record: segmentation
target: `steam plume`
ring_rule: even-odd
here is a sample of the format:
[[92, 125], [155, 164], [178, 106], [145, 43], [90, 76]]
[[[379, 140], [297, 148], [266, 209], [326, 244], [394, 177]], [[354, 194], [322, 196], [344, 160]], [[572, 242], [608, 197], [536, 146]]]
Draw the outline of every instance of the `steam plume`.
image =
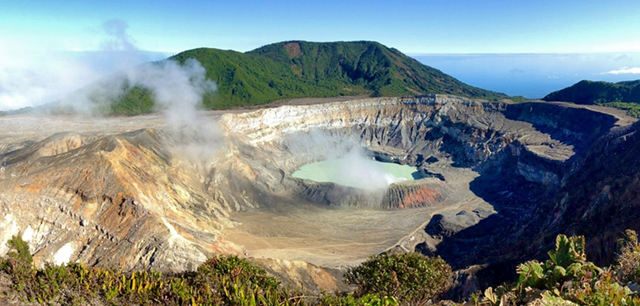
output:
[[131, 38], [126, 32], [128, 26], [128, 22], [118, 19], [111, 19], [106, 21], [102, 24], [102, 28], [107, 35], [109, 35], [109, 38], [103, 41], [101, 44], [102, 49], [108, 51], [133, 51], [137, 49], [134, 44], [133, 40]]
[[[43, 51], [20, 57], [20, 52], [10, 53], [6, 50], [0, 50], [0, 111], [55, 102], [53, 109], [71, 110], [79, 115], [98, 115], [110, 110], [110, 104], [126, 93], [124, 91], [137, 86], [150, 90], [158, 110], [164, 112], [169, 130], [177, 141], [185, 152], [196, 157], [210, 155], [212, 143], [218, 143], [217, 129], [211, 121], [198, 117], [197, 106], [201, 103], [204, 93], [216, 91], [216, 84], [205, 78], [205, 70], [198, 61], [191, 59], [181, 64], [172, 60], [166, 60], [150, 63], [148, 54], [139, 50], [135, 45], [135, 41], [127, 32], [129, 26], [125, 20], [113, 19], [104, 22], [99, 29], [105, 37], [100, 44], [101, 51], [83, 53]], [[194, 148], [184, 149], [190, 145]]]
[[373, 157], [361, 146], [355, 137], [330, 131], [312, 130], [304, 135], [291, 137], [286, 145], [291, 153], [302, 160], [306, 160], [311, 162], [326, 161], [324, 170], [326, 179], [345, 186], [356, 187], [372, 191], [383, 191], [391, 184], [405, 180], [386, 172], [379, 162], [374, 161]]

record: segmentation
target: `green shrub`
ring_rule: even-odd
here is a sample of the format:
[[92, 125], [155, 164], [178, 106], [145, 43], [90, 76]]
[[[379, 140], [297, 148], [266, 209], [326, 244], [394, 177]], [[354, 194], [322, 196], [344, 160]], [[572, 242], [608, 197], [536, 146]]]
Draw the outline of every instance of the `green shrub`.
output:
[[629, 282], [640, 283], [640, 245], [638, 241], [638, 237], [636, 232], [632, 230], [627, 230], [625, 238], [624, 238], [619, 241], [620, 249], [620, 254], [617, 260], [617, 278], [624, 283]]
[[558, 235], [556, 241], [556, 248], [548, 252], [550, 259], [543, 263], [534, 260], [519, 265], [517, 272], [519, 275], [518, 283], [521, 289], [528, 287], [540, 289], [549, 289], [558, 288], [568, 281], [574, 281], [578, 280], [588, 282], [594, 282], [602, 271], [592, 263], [587, 261], [585, 251], [585, 242], [584, 237], [568, 237], [564, 235]]
[[324, 294], [318, 302], [318, 305], [325, 306], [392, 306], [399, 305], [397, 299], [391, 296], [380, 296], [376, 294], [368, 294], [361, 297], [357, 298], [350, 294], [343, 296], [336, 296]]
[[266, 271], [249, 263], [246, 259], [242, 259], [236, 256], [220, 256], [210, 259], [198, 267], [197, 271], [190, 278], [196, 300], [202, 301], [199, 303], [209, 303], [211, 301], [217, 301], [224, 304], [241, 305], [257, 303], [270, 304], [277, 304], [282, 302], [282, 300], [289, 299], [296, 300], [293, 296], [297, 293], [280, 288], [280, 282], [273, 277], [267, 275]]
[[[519, 265], [517, 271], [519, 275], [518, 283], [515, 287], [501, 286], [494, 292], [491, 288], [487, 289], [482, 299], [476, 299], [476, 305], [599, 305], [640, 305], [640, 298], [614, 276], [621, 275], [619, 271], [612, 270], [607, 268], [603, 269], [588, 261], [585, 252], [585, 237], [568, 237], [564, 235], [558, 235], [555, 249], [548, 252], [550, 259], [543, 263], [533, 260]], [[626, 272], [621, 274], [631, 279], [637, 275], [639, 249], [635, 232], [629, 231], [627, 239], [623, 244], [623, 254], [618, 268], [624, 267]]]
[[12, 238], [7, 241], [7, 245], [12, 250], [7, 253], [7, 256], [11, 259], [26, 265], [32, 265], [33, 261], [32, 255], [30, 253], [28, 244], [19, 236], [12, 236]]
[[598, 103], [597, 105], [616, 108], [619, 109], [627, 111], [628, 115], [636, 118], [640, 118], [640, 104], [635, 102], [609, 102], [607, 103]]
[[303, 305], [305, 301], [303, 295], [298, 291], [287, 288], [282, 288], [276, 279], [267, 275], [265, 270], [235, 256], [218, 256], [207, 261], [194, 272], [187, 272], [170, 275], [145, 270], [128, 273], [112, 269], [88, 268], [79, 263], [56, 265], [46, 264], [43, 269], [34, 269], [27, 244], [18, 237], [13, 237], [8, 244], [11, 248], [7, 260], [0, 260], [3, 269], [11, 278], [13, 291], [11, 295], [22, 300], [40, 303], [70, 305], [83, 305], [90, 301], [99, 301], [98, 304], [121, 305]]
[[631, 294], [630, 289], [616, 282], [611, 271], [605, 271], [597, 282], [589, 283], [582, 283], [575, 288], [571, 288], [566, 294], [566, 298], [581, 305], [595, 305], [599, 306], [616, 305], [640, 305], [640, 298]]
[[221, 277], [230, 277], [231, 282], [244, 284], [249, 286], [258, 287], [266, 289], [277, 289], [280, 283], [276, 278], [267, 275], [265, 270], [250, 263], [246, 259], [242, 259], [234, 255], [226, 256], [219, 255], [214, 258], [210, 259], [197, 268], [197, 274], [199, 277], [211, 279], [217, 279]]
[[[136, 271], [128, 273], [112, 269], [88, 268], [78, 262], [58, 266], [46, 264], [44, 268], [36, 270], [26, 242], [15, 235], [7, 244], [10, 248], [7, 258], [0, 260], [1, 271], [9, 274], [13, 290], [9, 296], [43, 304], [83, 305], [89, 302], [107, 305], [330, 305], [356, 306], [424, 305], [446, 290], [452, 273], [450, 266], [440, 258], [426, 257], [416, 253], [386, 254], [371, 257], [361, 265], [350, 269], [345, 276], [348, 282], [358, 286], [354, 294], [308, 296], [295, 289], [283, 288], [276, 279], [268, 275], [265, 270], [235, 256], [217, 256], [202, 264], [196, 271], [166, 275], [151, 271]], [[495, 291], [489, 287], [482, 298], [473, 298], [478, 305], [640, 305], [640, 297], [626, 286], [628, 282], [639, 281], [640, 247], [635, 231], [627, 231], [627, 237], [621, 242], [621, 254], [614, 269], [600, 269], [586, 259], [584, 238], [558, 235], [555, 249], [548, 252], [550, 259], [542, 263], [532, 260], [518, 266], [519, 280], [517, 284], [499, 286]]]
[[360, 266], [350, 269], [345, 276], [347, 281], [358, 286], [355, 296], [363, 296], [369, 294], [378, 294], [382, 296], [392, 296], [401, 301], [425, 301], [433, 298], [447, 289], [452, 272], [451, 268], [445, 261], [438, 257], [427, 257], [417, 253], [401, 253], [397, 254], [385, 254], [371, 257]]
[[35, 273], [33, 266], [33, 259], [30, 253], [28, 245], [20, 236], [12, 236], [12, 238], [6, 242], [10, 250], [7, 254], [7, 259], [2, 261], [2, 270], [8, 274], [9, 274], [13, 282], [13, 289], [19, 292], [23, 291], [28, 283], [33, 280]]

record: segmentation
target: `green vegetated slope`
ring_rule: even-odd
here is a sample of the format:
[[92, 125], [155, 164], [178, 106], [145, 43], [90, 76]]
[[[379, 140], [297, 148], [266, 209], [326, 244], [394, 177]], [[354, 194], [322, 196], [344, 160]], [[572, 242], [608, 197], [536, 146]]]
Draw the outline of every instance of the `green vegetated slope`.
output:
[[[367, 95], [374, 96], [403, 96], [427, 94], [453, 94], [475, 98], [482, 98], [491, 100], [509, 98], [505, 95], [467, 85], [436, 69], [426, 66], [394, 49], [388, 48], [379, 43], [366, 41], [319, 43], [297, 41], [271, 44], [246, 53], [208, 48], [201, 48], [183, 52], [170, 58], [182, 63], [191, 58], [198, 60], [206, 70], [206, 77], [217, 83], [218, 88], [217, 92], [206, 95], [203, 100], [204, 108], [214, 109], [263, 104], [276, 100], [293, 98]], [[113, 113], [128, 114], [129, 109], [140, 111], [140, 105], [152, 95], [148, 90], [143, 94], [139, 91], [128, 93], [114, 103], [112, 109]], [[146, 103], [144, 108], [148, 113], [153, 108]]]
[[379, 43], [366, 41], [352, 42], [317, 43], [298, 41], [273, 44], [248, 52], [248, 54], [268, 58], [287, 66], [300, 80], [313, 85], [324, 85], [341, 91], [362, 90], [375, 96], [395, 96], [438, 93], [454, 94], [478, 98], [494, 99], [507, 97], [506, 95], [469, 86], [438, 70], [424, 65], [395, 49], [387, 47]]
[[[555, 248], [550, 250], [546, 261], [531, 260], [517, 266], [517, 282], [501, 284], [494, 289], [490, 286], [482, 292], [477, 291], [470, 297], [456, 294], [462, 287], [466, 291], [471, 286], [455, 281], [451, 267], [440, 257], [426, 257], [417, 253], [389, 253], [372, 256], [360, 265], [347, 269], [344, 280], [355, 288], [352, 292], [319, 293], [305, 292], [303, 288], [286, 287], [260, 267], [253, 265], [249, 260], [231, 256], [218, 255], [206, 261], [194, 271], [165, 274], [150, 270], [133, 271], [128, 273], [112, 268], [89, 267], [79, 263], [56, 265], [46, 264], [44, 268], [36, 269], [27, 242], [15, 235], [6, 243], [10, 250], [5, 258], [0, 258], [0, 303], [14, 305], [44, 304], [49, 305], [244, 305], [329, 305], [333, 306], [462, 305], [484, 306], [495, 305], [640, 305], [637, 285], [640, 280], [640, 246], [636, 232], [627, 229], [625, 238], [620, 240], [620, 252], [615, 265], [602, 268], [587, 260], [584, 237], [557, 236]], [[447, 297], [461, 300], [470, 299], [466, 302], [458, 303], [444, 299]]]
[[548, 101], [565, 101], [580, 104], [594, 104], [615, 107], [621, 109], [627, 110], [629, 115], [640, 118], [640, 80], [612, 83], [608, 82], [583, 80], [569, 87], [549, 94], [542, 99]]

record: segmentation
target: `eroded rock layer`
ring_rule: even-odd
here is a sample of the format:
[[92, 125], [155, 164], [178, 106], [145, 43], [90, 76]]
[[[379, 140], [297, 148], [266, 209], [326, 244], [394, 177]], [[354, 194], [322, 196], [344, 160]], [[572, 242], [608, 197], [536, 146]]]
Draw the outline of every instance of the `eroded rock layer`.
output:
[[232, 141], [248, 158], [238, 162], [252, 169], [263, 168], [270, 173], [260, 179], [268, 190], [297, 194], [314, 203], [333, 205], [371, 205], [371, 192], [364, 193], [345, 187], [291, 179], [291, 174], [300, 165], [325, 158], [333, 152], [345, 151], [345, 146], [353, 145], [365, 147], [379, 159], [417, 166], [427, 175], [441, 180], [424, 179], [418, 184], [399, 184], [377, 196], [378, 202], [372, 206], [387, 208], [398, 208], [430, 206], [446, 202], [451, 195], [449, 186], [456, 183], [442, 182], [442, 177], [437, 175], [437, 166], [449, 164], [482, 172], [489, 168], [499, 172], [507, 158], [512, 162], [508, 175], [516, 175], [530, 182], [557, 186], [567, 173], [567, 161], [597, 137], [612, 127], [617, 120], [612, 116], [571, 107], [538, 103], [513, 104], [470, 101], [449, 95], [404, 99], [371, 99], [306, 106], [287, 106], [248, 113], [223, 115], [221, 122], [229, 135], [242, 135]]

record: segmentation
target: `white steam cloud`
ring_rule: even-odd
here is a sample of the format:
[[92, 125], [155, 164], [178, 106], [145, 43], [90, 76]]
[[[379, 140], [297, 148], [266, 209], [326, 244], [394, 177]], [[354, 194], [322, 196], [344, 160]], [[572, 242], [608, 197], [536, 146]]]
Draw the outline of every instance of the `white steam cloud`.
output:
[[149, 61], [165, 58], [166, 54], [145, 52], [138, 49], [134, 40], [127, 34], [128, 24], [124, 20], [110, 19], [101, 24], [100, 31], [105, 36], [100, 45], [100, 51], [82, 52], [60, 51], [42, 51], [26, 53], [19, 49], [8, 48], [0, 50], [0, 111], [52, 103], [64, 110], [70, 109], [81, 115], [99, 115], [109, 111], [111, 103], [123, 95], [127, 89], [135, 87], [145, 88], [151, 91], [156, 109], [164, 113], [175, 147], [179, 154], [198, 159], [208, 158], [220, 143], [220, 137], [215, 123], [199, 116], [197, 110], [205, 94], [216, 90], [216, 84], [205, 78], [206, 71], [196, 59], [189, 59], [182, 63], [171, 60], [155, 62]]
[[375, 161], [373, 157], [361, 146], [355, 137], [337, 134], [321, 130], [313, 130], [304, 135], [291, 137], [286, 144], [289, 151], [301, 160], [307, 160], [311, 162], [325, 161], [322, 169], [312, 169], [314, 177], [318, 178], [322, 181], [330, 181], [341, 185], [360, 188], [372, 191], [384, 191], [390, 184], [407, 180], [385, 171], [380, 162]]
[[407, 180], [404, 178], [398, 177], [393, 174], [385, 172], [380, 162], [375, 161], [372, 157], [367, 155], [363, 148], [358, 147], [354, 147], [351, 151], [339, 158], [333, 159], [328, 159], [325, 164], [328, 169], [329, 180], [342, 185], [370, 190], [386, 189], [391, 184]]
[[30, 106], [35, 106], [54, 101], [85, 84], [96, 80], [99, 76], [84, 59], [77, 58], [70, 53], [35, 52], [25, 53], [6, 49], [0, 51], [0, 111], [12, 110]]
[[[82, 110], [82, 105], [92, 105], [88, 112], [95, 113], [102, 105], [95, 105], [96, 100], [108, 103], [124, 93], [123, 89], [133, 87], [140, 87], [151, 90], [156, 109], [162, 111], [166, 120], [169, 131], [174, 139], [172, 149], [173, 153], [182, 156], [195, 163], [207, 161], [219, 147], [221, 143], [221, 136], [215, 122], [199, 115], [197, 110], [205, 94], [217, 90], [216, 84], [210, 80], [206, 79], [206, 70], [196, 59], [187, 59], [183, 64], [170, 60], [144, 64], [129, 68], [92, 88], [64, 102], [77, 110]], [[134, 41], [126, 32], [128, 25], [123, 21], [115, 19], [104, 22], [102, 28], [109, 35], [109, 39], [102, 43], [102, 49], [112, 51], [119, 51], [123, 55], [120, 61], [129, 64], [134, 64], [136, 60], [134, 56], [137, 52]], [[126, 59], [134, 59], [128, 63]]]
[[[215, 91], [217, 88], [216, 84], [205, 77], [206, 71], [196, 59], [187, 59], [183, 65], [171, 60], [155, 63], [149, 63], [126, 71], [123, 79], [119, 80], [121, 84], [125, 82], [131, 86], [139, 86], [151, 90], [153, 94], [154, 100], [159, 108], [163, 109], [169, 125], [176, 128], [185, 125], [191, 125], [197, 116], [196, 111], [198, 106], [201, 102], [204, 94]], [[117, 88], [111, 89], [117, 92]]]
[[135, 45], [133, 40], [126, 32], [128, 25], [125, 21], [118, 19], [112, 19], [106, 21], [102, 24], [102, 28], [109, 37], [108, 39], [104, 40], [101, 44], [102, 49], [108, 51], [133, 51], [137, 49]]
[[204, 94], [217, 90], [216, 84], [205, 77], [206, 71], [196, 59], [187, 59], [183, 65], [171, 60], [155, 63], [151, 63], [128, 71], [126, 79], [129, 84], [146, 88], [152, 91], [156, 104], [163, 112], [169, 131], [174, 138], [172, 150], [175, 154], [185, 157], [190, 161], [196, 163], [205, 163], [218, 149], [222, 144], [222, 137], [216, 122], [201, 115], [198, 111], [198, 107], [201, 103]]
[[139, 59], [137, 57], [139, 53], [132, 38], [126, 32], [128, 26], [126, 22], [114, 18], [103, 23], [102, 28], [109, 38], [102, 42], [103, 50], [114, 52], [119, 56], [118, 61], [122, 65], [126, 65], [130, 67], [95, 84], [63, 99], [61, 104], [68, 106], [81, 113], [100, 113], [102, 108], [124, 94], [130, 88], [139, 87], [151, 90], [156, 108], [163, 111], [171, 129], [175, 130], [184, 126], [192, 126], [198, 121], [196, 111], [205, 94], [217, 90], [216, 84], [206, 78], [206, 71], [196, 59], [187, 59], [182, 65], [174, 60], [167, 60], [134, 66]]
[[206, 71], [196, 59], [187, 59], [183, 65], [173, 60], [165, 60], [160, 62], [146, 63], [114, 74], [91, 85], [66, 96], [58, 101], [60, 106], [73, 109], [77, 113], [85, 115], [98, 115], [104, 112], [112, 102], [126, 93], [130, 88], [139, 87], [150, 90], [157, 110], [163, 110], [170, 125], [175, 126], [189, 124], [196, 115], [197, 106], [201, 103], [204, 94], [217, 90], [216, 84], [205, 77]]

